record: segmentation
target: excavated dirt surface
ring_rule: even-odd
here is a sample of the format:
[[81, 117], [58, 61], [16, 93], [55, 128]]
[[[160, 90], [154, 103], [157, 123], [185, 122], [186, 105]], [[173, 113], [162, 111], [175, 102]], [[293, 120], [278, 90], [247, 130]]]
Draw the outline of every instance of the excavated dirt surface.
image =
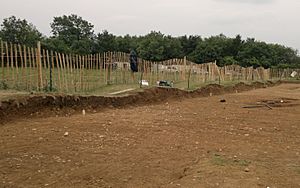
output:
[[251, 85], [247, 85], [243, 83], [240, 83], [234, 86], [224, 87], [219, 85], [213, 84], [201, 88], [194, 91], [186, 91], [173, 88], [154, 88], [146, 89], [142, 92], [133, 92], [123, 96], [115, 97], [93, 96], [79, 96], [73, 95], [51, 94], [53, 95], [37, 94], [28, 95], [24, 94], [15, 94], [7, 92], [3, 93], [0, 92], [0, 124], [2, 124], [10, 121], [14, 121], [21, 118], [45, 117], [56, 116], [54, 117], [63, 116], [69, 116], [82, 111], [83, 109], [88, 112], [93, 112], [93, 113], [105, 110], [111, 108], [121, 108], [131, 106], [137, 106], [158, 103], [174, 99], [176, 100], [185, 98], [196, 97], [204, 97], [212, 95], [217, 95], [227, 93], [240, 92], [258, 88], [263, 88], [280, 84], [280, 82], [274, 83], [271, 82], [265, 83], [256, 82]]
[[[261, 187], [263, 188], [300, 187], [300, 84], [283, 84], [270, 87], [257, 83], [253, 87], [242, 84], [228, 88], [212, 85], [190, 93], [172, 89], [151, 89], [141, 93], [116, 98], [57, 96], [31, 96], [1, 103], [0, 148], [0, 187], [127, 187], [185, 187], [189, 188], [208, 187], [221, 187], [230, 188], [234, 187], [249, 188]], [[86, 109], [86, 115], [81, 114], [82, 109]], [[255, 105], [258, 107], [244, 108]]]

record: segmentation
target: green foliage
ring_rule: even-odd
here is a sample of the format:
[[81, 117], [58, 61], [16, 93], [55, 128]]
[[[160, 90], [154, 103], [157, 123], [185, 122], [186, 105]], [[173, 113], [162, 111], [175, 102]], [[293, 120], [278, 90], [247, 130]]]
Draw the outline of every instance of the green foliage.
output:
[[225, 35], [221, 34], [217, 36], [213, 36], [209, 38], [204, 39], [203, 41], [199, 41], [197, 47], [196, 45], [196, 49], [192, 52], [192, 56], [195, 62], [197, 63], [201, 63], [212, 62], [216, 60], [217, 62], [221, 61], [223, 57], [232, 55], [233, 54], [229, 53], [231, 45], [231, 40], [226, 37]]
[[53, 36], [45, 41], [44, 45], [50, 49], [57, 49], [56, 51], [68, 53], [89, 54], [95, 52], [95, 46], [93, 41], [94, 37], [93, 25], [87, 21], [82, 19], [82, 17], [73, 14], [68, 16], [64, 15], [60, 17], [54, 17], [53, 22], [49, 25], [51, 25], [52, 31]]
[[221, 155], [220, 155], [217, 154], [213, 155], [211, 160], [212, 164], [216, 165], [217, 166], [228, 166], [226, 165], [235, 166], [239, 166], [243, 167], [248, 166], [251, 164], [251, 161], [240, 159], [235, 159], [225, 158], [225, 156], [221, 156]]
[[107, 31], [108, 30], [104, 30], [103, 32], [98, 34], [96, 38], [97, 51], [101, 52], [114, 51], [117, 47], [117, 45], [116, 36], [115, 36]]
[[182, 53], [186, 55], [186, 56], [190, 56], [193, 51], [194, 51], [198, 44], [198, 42], [201, 42], [202, 40], [203, 39], [199, 36], [188, 36], [188, 38], [185, 34], [185, 36], [182, 36], [178, 38], [181, 44], [182, 48]]
[[50, 24], [52, 29], [52, 33], [54, 37], [58, 37], [59, 39], [64, 41], [66, 44], [71, 45], [73, 44], [73, 41], [77, 41], [89, 39], [92, 39], [94, 34], [93, 30], [94, 26], [90, 23], [88, 21], [81, 19], [83, 18], [73, 14], [68, 16], [64, 15], [60, 17], [54, 17], [54, 21]]
[[116, 47], [118, 51], [129, 53], [130, 51], [130, 49], [136, 49], [135, 45], [134, 44], [134, 40], [131, 36], [127, 35], [123, 36], [125, 37], [120, 36], [116, 37], [115, 40], [116, 44], [114, 44], [118, 47]]
[[154, 32], [152, 31], [151, 33], [141, 38], [141, 41], [139, 42], [137, 50], [139, 55], [144, 58], [148, 60], [156, 61], [163, 60], [164, 58], [164, 36], [162, 33], [158, 32]]
[[227, 56], [223, 58], [222, 58], [218, 65], [220, 66], [231, 65], [237, 65], [238, 63], [238, 61], [233, 58], [235, 57], [231, 56]]
[[46, 49], [58, 52], [70, 53], [72, 52], [71, 47], [67, 45], [64, 41], [59, 39], [60, 38], [50, 37], [52, 38], [48, 38], [43, 41], [42, 40], [42, 44]]
[[165, 35], [160, 32], [152, 31], [148, 34], [144, 36], [132, 36], [128, 35], [122, 36], [116, 36], [106, 30], [94, 35], [93, 25], [79, 16], [73, 14], [71, 15], [65, 15], [58, 17], [54, 17], [51, 27], [53, 36], [46, 38], [31, 24], [24, 20], [18, 19], [14, 16], [4, 19], [0, 32], [0, 38], [5, 41], [15, 43], [19, 43], [31, 46], [36, 46], [36, 41], [41, 40], [44, 48], [55, 51], [65, 53], [88, 54], [111, 51], [120, 51], [129, 53], [131, 49], [135, 50], [140, 58], [147, 60], [158, 61], [175, 58], [182, 58], [185, 56], [190, 60], [197, 63], [204, 63], [216, 61], [220, 66], [235, 64], [246, 67], [250, 66], [257, 67], [262, 66], [266, 68], [272, 67], [285, 68], [300, 68], [300, 58], [297, 51], [291, 48], [276, 44], [268, 44], [264, 42], [257, 41], [253, 38], [249, 38], [245, 40], [239, 35], [233, 38], [229, 38], [222, 34], [206, 38], [202, 38], [197, 35], [173, 37], [169, 35]]
[[28, 46], [36, 46], [37, 42], [37, 41], [42, 40], [42, 35], [35, 27], [35, 26], [30, 23], [28, 23], [24, 18], [23, 20], [15, 17], [16, 16], [12, 16], [4, 19], [2, 25], [1, 23], [0, 38], [4, 41], [9, 42], [17, 44], [24, 44]]
[[138, 43], [138, 46], [137, 51], [140, 56], [141, 57], [147, 60], [158, 61], [163, 60], [180, 57], [183, 57], [182, 48], [180, 40], [178, 38], [174, 38], [170, 36], [166, 36], [159, 32], [152, 31], [152, 32], [145, 36], [141, 37], [141, 38]]
[[0, 88], [1, 90], [5, 90], [9, 89], [9, 87], [6, 81], [5, 80], [1, 80], [0, 83]]

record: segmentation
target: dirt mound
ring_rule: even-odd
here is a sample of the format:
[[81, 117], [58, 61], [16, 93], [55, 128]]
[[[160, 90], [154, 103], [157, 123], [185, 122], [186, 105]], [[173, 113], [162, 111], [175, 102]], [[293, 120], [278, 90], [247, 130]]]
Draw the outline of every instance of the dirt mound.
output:
[[244, 83], [239, 83], [234, 86], [225, 87], [217, 84], [211, 84], [193, 91], [186, 91], [174, 88], [154, 88], [146, 89], [142, 92], [135, 93], [127, 96], [119, 97], [89, 96], [54, 95], [33, 95], [19, 99], [13, 99], [6, 101], [2, 101], [0, 104], [0, 118], [2, 123], [20, 118], [22, 118], [56, 116], [69, 116], [84, 109], [87, 111], [94, 112], [108, 108], [123, 107], [137, 105], [144, 105], [146, 104], [160, 102], [168, 100], [185, 98], [190, 97], [204, 97], [214, 95], [219, 95], [221, 94], [245, 91], [257, 88], [263, 88], [269, 86], [277, 85], [278, 83], [269, 82], [265, 83], [256, 82], [251, 85], [248, 85]]

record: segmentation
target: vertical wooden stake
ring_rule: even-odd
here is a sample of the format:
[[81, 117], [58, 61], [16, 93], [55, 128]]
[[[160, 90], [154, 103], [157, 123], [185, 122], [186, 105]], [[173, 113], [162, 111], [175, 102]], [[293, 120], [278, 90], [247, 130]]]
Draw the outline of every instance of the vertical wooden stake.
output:
[[28, 52], [29, 66], [29, 89], [31, 92], [32, 88], [32, 74], [31, 76], [32, 72], [32, 68], [33, 60], [31, 56], [31, 50], [28, 46]]
[[45, 75], [45, 77], [43, 81], [43, 85], [47, 87], [48, 89], [48, 82], [49, 78], [48, 74], [49, 70], [49, 66], [47, 66], [47, 59], [45, 49], [42, 50], [42, 54], [43, 58], [42, 59], [43, 63], [41, 63], [43, 75]]
[[4, 69], [4, 48], [3, 41], [1, 41], [1, 60], [2, 74], [2, 80], [3, 82], [5, 77], [4, 74], [5, 74]]
[[114, 82], [113, 78], [112, 74], [113, 76], [113, 52], [108, 53], [110, 54], [109, 58], [110, 57], [109, 63], [110, 61], [110, 76], [111, 84], [113, 84], [113, 80]]
[[38, 41], [37, 46], [37, 58], [36, 56], [37, 60], [37, 64], [39, 76], [39, 80], [40, 86], [39, 84], [39, 89], [42, 90], [43, 86], [43, 82], [42, 69], [41, 54], [41, 45], [40, 41]]
[[61, 59], [60, 54], [59, 55], [56, 51], [55, 53], [56, 61], [56, 67], [58, 74], [58, 81], [59, 91], [63, 90], [62, 89], [62, 85], [61, 81], [62, 83], [61, 79], [62, 81], [61, 74], [61, 67], [60, 69], [61, 65], [60, 67], [61, 63]]
[[[66, 72], [66, 76], [67, 82], [66, 80], [67, 86], [66, 85], [67, 89], [67, 93], [69, 90], [68, 86], [70, 82], [71, 81], [70, 78], [70, 74], [68, 73], [70, 73], [69, 58], [67, 54], [65, 55], [63, 55], [63, 59], [64, 65]], [[72, 84], [72, 83], [70, 84], [71, 86]]]
[[86, 75], [88, 68], [87, 59], [87, 55], [85, 55], [81, 58], [83, 58], [82, 61], [83, 64], [82, 69], [82, 73], [83, 85], [83, 89], [85, 93], [87, 90], [87, 79]]
[[104, 70], [103, 68], [104, 74], [104, 78], [106, 85], [108, 83], [107, 76], [107, 69], [106, 71], [107, 67], [107, 66], [106, 62], [107, 64], [106, 59], [106, 54], [104, 51], [103, 56], [103, 64]]
[[47, 68], [49, 69], [46, 69], [46, 75], [48, 75], [49, 72], [49, 76], [47, 76], [45, 76], [49, 78], [46, 83], [47, 88], [49, 88], [49, 91], [52, 91], [53, 85], [53, 79], [52, 74], [53, 68], [51, 64], [49, 55], [49, 51], [47, 50], [45, 55], [47, 59]]
[[79, 56], [79, 68], [80, 68], [79, 72], [80, 76], [79, 74], [80, 77], [79, 80], [80, 92], [84, 91], [83, 90], [82, 79], [82, 56]]
[[184, 80], [186, 80], [186, 76], [187, 66], [187, 60], [185, 55], [183, 60], [184, 70]]
[[94, 77], [93, 63], [93, 55], [89, 55], [90, 61], [89, 60], [90, 64], [90, 69], [89, 76], [90, 74], [90, 79], [89, 84], [90, 82], [90, 88], [88, 89], [93, 89], [94, 85], [94, 79], [93, 75]]
[[88, 91], [89, 83], [89, 75], [88, 77], [89, 71], [88, 73], [89, 69], [89, 59], [87, 54], [84, 59], [86, 61], [84, 61], [85, 63], [83, 71], [84, 69], [84, 83], [85, 91]]
[[66, 92], [68, 92], [69, 91], [68, 86], [68, 80], [67, 69], [65, 59], [65, 54], [60, 54], [62, 55], [63, 71], [64, 76], [62, 77], [64, 77], [65, 85]]
[[101, 61], [100, 53], [98, 53], [97, 56], [97, 74], [95, 75], [99, 78], [97, 78], [99, 82], [98, 84], [100, 85], [101, 83], [101, 68], [100, 59]]
[[87, 55], [85, 57], [86, 64], [84, 65], [86, 65], [84, 70], [85, 72], [86, 83], [85, 81], [86, 84], [86, 91], [89, 91], [90, 83], [90, 57], [91, 56]]
[[47, 59], [48, 70], [47, 68], [48, 72], [47, 70], [46, 75], [49, 73], [48, 79], [49, 77], [48, 83], [46, 83], [47, 87], [49, 87], [49, 91], [52, 92], [53, 88], [53, 76], [52, 78], [53, 67], [50, 61], [49, 53], [47, 49], [46, 53]]
[[13, 50], [13, 46], [11, 42], [9, 46], [10, 46], [10, 65], [12, 74], [13, 86], [15, 86], [15, 81], [14, 66], [14, 61]]
[[36, 86], [36, 90], [40, 89], [39, 88], [39, 77], [38, 70], [39, 72], [37, 62], [37, 56], [36, 49], [32, 48], [31, 47], [32, 57], [32, 63], [33, 69], [34, 71], [33, 76], [36, 76], [35, 79], [32, 80], [35, 82]]
[[78, 80], [79, 76], [80, 78], [79, 71], [79, 63], [78, 65], [79, 61], [79, 57], [77, 54], [75, 57], [76, 69], [75, 67], [76, 72], [75, 77], [76, 83], [76, 93], [78, 89], [77, 88], [80, 88], [80, 84]]
[[96, 65], [96, 70], [100, 69], [99, 68], [99, 63], [98, 65], [99, 60], [98, 57], [99, 59], [98, 54], [95, 54], [96, 61], [95, 59]]
[[72, 85], [74, 89], [75, 92], [76, 90], [76, 85], [74, 79], [74, 72], [75, 66], [74, 57], [72, 53], [71, 55], [69, 55], [70, 70], [71, 74], [72, 81]]
[[53, 77], [55, 68], [54, 63], [54, 54], [52, 50], [51, 49], [50, 55], [51, 53], [51, 62], [50, 69], [52, 66], [52, 72], [50, 72], [50, 75], [52, 75], [52, 79], [53, 81], [52, 88], [54, 84], [54, 87], [58, 88], [57, 87], [57, 82], [54, 81]]
[[24, 52], [23, 50], [24, 58], [24, 62], [25, 76], [26, 88], [27, 92], [29, 88], [28, 87], [28, 76], [27, 61], [27, 56], [26, 47], [24, 44], [23, 48]]
[[16, 43], [14, 46], [15, 57], [15, 61], [16, 73], [16, 82], [18, 88], [19, 86], [19, 77], [18, 62], [18, 51]]
[[56, 69], [55, 70], [54, 61], [54, 54], [52, 50], [50, 52], [51, 60], [50, 65], [50, 69], [52, 69], [52, 71], [50, 71], [50, 78], [48, 79], [51, 79], [50, 84], [52, 81], [52, 86], [50, 87], [50, 91], [52, 90], [53, 92], [53, 86], [54, 88], [56, 87], [57, 89], [57, 83], [54, 78], [55, 73], [54, 75], [54, 73]]
[[24, 64], [23, 53], [21, 45], [18, 45], [20, 59], [21, 61], [21, 83], [24, 83]]
[[10, 75], [9, 66], [9, 55], [8, 44], [9, 43], [5, 42], [6, 50], [6, 62], [7, 60], [6, 65], [6, 69], [7, 69], [6, 73], [7, 79], [8, 79]]
[[15, 55], [15, 59], [16, 71], [17, 72], [16, 77], [17, 84], [18, 84], [19, 76], [19, 67], [18, 63], [19, 65], [18, 60], [18, 48], [16, 44], [14, 46]]

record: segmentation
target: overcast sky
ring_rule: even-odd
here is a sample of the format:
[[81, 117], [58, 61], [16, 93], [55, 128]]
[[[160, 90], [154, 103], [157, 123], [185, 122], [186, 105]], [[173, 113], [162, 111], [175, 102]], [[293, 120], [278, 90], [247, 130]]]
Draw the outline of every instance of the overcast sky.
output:
[[25, 19], [34, 24], [44, 35], [50, 35], [50, 22], [52, 22], [54, 16], [58, 16], [72, 14], [77, 14], [95, 25], [95, 32], [99, 32], [105, 29], [114, 34], [119, 35], [129, 34], [132, 35], [143, 35], [148, 33], [152, 30], [160, 31], [165, 34], [170, 34], [174, 36], [185, 35], [198, 35], [205, 37], [222, 33], [230, 37], [241, 34], [243, 38], [252, 37], [262, 41], [278, 43], [300, 50], [300, 0], [1, 0], [0, 13], [0, 21], [12, 15]]

